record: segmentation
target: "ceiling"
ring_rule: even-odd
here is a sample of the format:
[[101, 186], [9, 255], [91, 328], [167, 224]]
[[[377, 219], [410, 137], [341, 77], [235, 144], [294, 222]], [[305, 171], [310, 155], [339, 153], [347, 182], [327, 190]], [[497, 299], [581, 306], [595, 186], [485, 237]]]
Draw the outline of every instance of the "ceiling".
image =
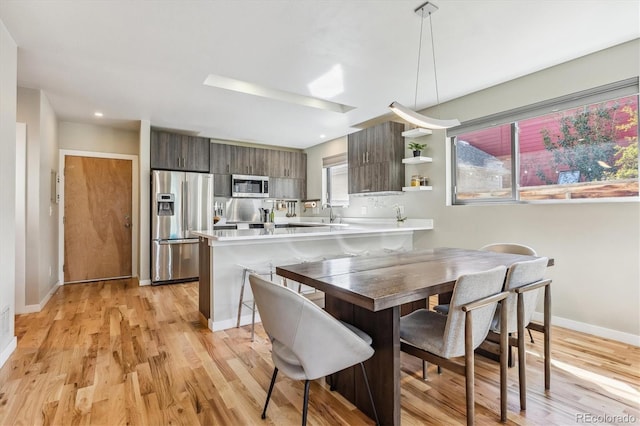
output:
[[[68, 0], [0, 0], [0, 18], [18, 45], [18, 85], [43, 90], [60, 120], [132, 127], [139, 120], [149, 120], [152, 126], [190, 132], [213, 138], [299, 148], [305, 148], [353, 132], [359, 124], [390, 113], [387, 106], [394, 100], [413, 108], [421, 18], [412, 11], [421, 4], [421, 0], [220, 0], [216, 1]], [[636, 0], [581, 1], [577, 0], [434, 0], [439, 9], [432, 17], [440, 102], [452, 99], [639, 37], [640, 33], [640, 2]], [[308, 84], [338, 65], [342, 68], [343, 91], [325, 100], [355, 107], [347, 112], [330, 111], [203, 85], [209, 73], [244, 81], [292, 94], [310, 96]], [[429, 22], [425, 19], [417, 101], [418, 110], [436, 103]], [[92, 115], [99, 110], [105, 115], [100, 120]]]

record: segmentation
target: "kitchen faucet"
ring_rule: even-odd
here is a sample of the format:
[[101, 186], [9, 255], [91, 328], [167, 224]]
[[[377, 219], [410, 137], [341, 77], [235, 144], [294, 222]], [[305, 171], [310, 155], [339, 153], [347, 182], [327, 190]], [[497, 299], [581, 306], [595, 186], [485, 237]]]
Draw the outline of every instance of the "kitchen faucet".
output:
[[341, 218], [335, 215], [334, 215], [332, 207], [333, 207], [331, 203], [326, 203], [323, 205], [323, 209], [329, 208], [329, 214], [330, 212], [329, 218], [329, 222], [333, 224], [336, 219], [340, 219]]

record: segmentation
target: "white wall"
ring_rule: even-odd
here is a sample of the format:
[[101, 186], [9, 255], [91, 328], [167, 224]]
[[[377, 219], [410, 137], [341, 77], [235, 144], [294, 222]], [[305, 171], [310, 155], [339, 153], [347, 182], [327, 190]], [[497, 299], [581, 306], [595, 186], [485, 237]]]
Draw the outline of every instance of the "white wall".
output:
[[53, 176], [58, 170], [58, 151], [57, 120], [54, 112], [44, 93], [38, 90], [17, 87], [17, 116], [19, 121], [27, 124], [27, 135], [26, 166], [27, 170], [26, 187], [26, 250], [28, 254], [28, 265], [26, 269], [25, 300], [27, 311], [39, 310], [41, 306], [50, 296], [57, 283], [57, 267], [58, 263], [57, 238], [58, 205], [52, 201]]
[[[59, 141], [60, 149], [64, 154], [73, 153], [77, 155], [83, 155], [78, 153], [84, 153], [88, 156], [94, 156], [109, 158], [130, 158], [135, 162], [131, 172], [136, 173], [141, 162], [138, 155], [140, 151], [139, 147], [140, 141], [140, 131], [115, 128], [96, 124], [69, 122], [59, 122]], [[140, 172], [133, 179], [132, 220], [139, 220], [134, 224], [132, 238], [132, 276], [139, 276], [140, 270], [140, 246], [147, 247], [140, 244], [140, 203], [141, 197], [138, 191], [147, 186], [148, 177], [139, 182]], [[148, 221], [145, 226], [149, 228]], [[63, 250], [61, 245], [59, 251]], [[61, 204], [61, 209], [65, 208]]]
[[138, 155], [138, 147], [139, 131], [122, 129], [98, 125], [84, 123], [80, 123], [61, 121], [59, 124], [59, 139], [60, 149], [70, 150], [125, 154], [132, 155]]
[[[409, 218], [434, 218], [434, 230], [423, 234], [415, 241], [418, 247], [454, 246], [476, 248], [491, 242], [504, 241], [522, 242], [532, 246], [541, 254], [554, 257], [556, 265], [548, 270], [548, 276], [553, 279], [553, 313], [557, 324], [578, 326], [584, 330], [607, 335], [638, 344], [640, 340], [640, 265], [640, 202], [608, 202], [552, 204], [522, 204], [471, 206], [446, 206], [446, 187], [447, 169], [444, 131], [420, 139], [429, 145], [425, 154], [433, 158], [433, 163], [405, 167], [406, 179], [416, 172], [430, 176], [433, 191], [388, 197], [351, 197], [351, 205], [345, 212], [345, 216], [362, 216], [361, 207], [367, 207], [368, 216], [393, 217], [392, 204], [403, 204]], [[463, 121], [484, 116], [640, 75], [640, 41], [636, 40], [457, 99], [425, 113], [437, 117], [455, 117]], [[308, 149], [308, 194], [320, 194], [317, 175], [321, 174], [316, 160], [334, 153], [336, 141], [329, 145]]]
[[0, 199], [4, 200], [0, 206], [0, 235], [4, 236], [0, 240], [0, 317], [0, 367], [4, 364], [16, 346], [14, 319], [15, 309], [15, 237], [16, 230], [15, 219], [15, 202], [16, 120], [17, 48], [16, 44], [0, 20]]
[[17, 314], [25, 311], [26, 254], [26, 130], [26, 123], [17, 123], [16, 132], [16, 202], [16, 218], [15, 216], [16, 230], [15, 275], [15, 308]]
[[151, 242], [150, 229], [151, 225], [150, 220], [151, 215], [150, 204], [151, 197], [150, 192], [150, 123], [147, 119], [140, 122], [139, 141], [139, 153], [138, 151], [139, 163], [140, 184], [139, 199], [140, 222], [139, 231], [139, 244], [140, 250], [138, 271], [140, 284], [145, 285], [151, 283], [150, 242]]
[[39, 177], [40, 181], [39, 206], [40, 235], [39, 248], [41, 261], [39, 267], [38, 284], [38, 304], [45, 302], [58, 283], [58, 218], [60, 209], [55, 200], [55, 179], [58, 172], [58, 122], [54, 111], [44, 92], [40, 92], [40, 152]]

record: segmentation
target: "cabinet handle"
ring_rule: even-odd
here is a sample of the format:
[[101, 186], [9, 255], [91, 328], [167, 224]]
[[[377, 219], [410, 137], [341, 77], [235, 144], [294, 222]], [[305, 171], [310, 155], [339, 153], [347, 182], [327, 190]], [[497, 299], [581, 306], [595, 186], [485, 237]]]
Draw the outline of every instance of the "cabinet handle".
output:
[[367, 158], [366, 162], [369, 163], [369, 153], [367, 150], [366, 157]]
[[365, 163], [366, 162], [365, 158], [365, 154], [364, 151], [362, 157], [363, 155], [363, 161], [361, 162]]

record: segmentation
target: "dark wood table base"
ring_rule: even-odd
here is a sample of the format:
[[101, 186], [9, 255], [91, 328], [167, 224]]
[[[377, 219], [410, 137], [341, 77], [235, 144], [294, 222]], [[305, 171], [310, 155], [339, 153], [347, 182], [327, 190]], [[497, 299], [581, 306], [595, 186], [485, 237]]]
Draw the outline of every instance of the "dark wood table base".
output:
[[[354, 305], [329, 295], [325, 295], [325, 310], [336, 318], [354, 325], [369, 334], [373, 340], [374, 355], [364, 363], [379, 418], [381, 425], [400, 425], [400, 344], [399, 329], [400, 307], [398, 306], [375, 312]], [[371, 418], [374, 417], [360, 368], [356, 366], [335, 374], [332, 378], [332, 383], [343, 396]], [[388, 395], [396, 395], [389, 399]]]

